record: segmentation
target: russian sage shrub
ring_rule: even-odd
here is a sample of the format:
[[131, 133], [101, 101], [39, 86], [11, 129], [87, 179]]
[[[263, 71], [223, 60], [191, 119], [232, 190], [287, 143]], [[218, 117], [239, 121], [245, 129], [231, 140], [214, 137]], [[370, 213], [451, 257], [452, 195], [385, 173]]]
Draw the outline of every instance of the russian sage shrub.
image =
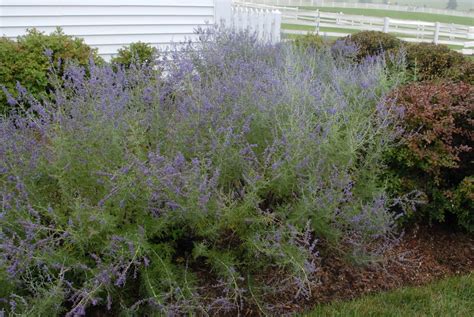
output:
[[[353, 65], [342, 55], [334, 59], [330, 51], [308, 55], [290, 45], [263, 45], [247, 33], [200, 32], [200, 43], [164, 54], [158, 72], [146, 65], [115, 69], [109, 66], [68, 67], [50, 102], [36, 102], [20, 86], [16, 110], [0, 120], [0, 276], [3, 289], [9, 289], [1, 304], [9, 313], [77, 316], [94, 313], [137, 315], [242, 313], [244, 309], [255, 308], [255, 313], [277, 312], [282, 306], [272, 305], [271, 298], [283, 293], [289, 301], [311, 297], [322, 247], [343, 253], [360, 262], [378, 255], [394, 238], [394, 217], [388, 211], [391, 202], [378, 178], [383, 167], [382, 155], [397, 135], [396, 125], [399, 111], [385, 101], [385, 95], [396, 82], [395, 75], [388, 76], [383, 59], [375, 57]], [[22, 100], [28, 100], [29, 108], [21, 108]]]

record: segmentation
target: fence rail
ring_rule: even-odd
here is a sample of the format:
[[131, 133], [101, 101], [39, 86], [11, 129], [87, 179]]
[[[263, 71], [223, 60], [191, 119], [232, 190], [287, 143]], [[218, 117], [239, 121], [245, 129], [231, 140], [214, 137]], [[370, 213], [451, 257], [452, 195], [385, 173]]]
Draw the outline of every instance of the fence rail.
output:
[[318, 10], [303, 10], [295, 7], [273, 6], [244, 2], [238, 2], [241, 6], [245, 6], [251, 8], [259, 8], [269, 10], [279, 10], [282, 14], [282, 23], [304, 26], [305, 30], [294, 30], [282, 29], [283, 33], [292, 34], [304, 34], [309, 31], [326, 36], [334, 37], [347, 36], [353, 31], [360, 31], [367, 30], [382, 31], [386, 33], [391, 33], [404, 40], [411, 42], [433, 42], [436, 44], [445, 44], [459, 47], [459, 51], [468, 55], [473, 54], [474, 27], [464, 25], [404, 20], [388, 18], [371, 17], [356, 15], [348, 15], [340, 13], [336, 13], [322, 12]]
[[412, 12], [436, 14], [463, 17], [470, 17], [474, 18], [474, 13], [466, 11], [462, 11], [443, 9], [430, 8], [421, 6], [414, 6], [398, 5], [386, 4], [364, 3], [358, 3], [338, 2], [318, 0], [249, 0], [249, 2], [256, 4], [262, 4], [276, 6], [305, 6], [328, 7], [363, 9], [370, 9], [383, 10], [407, 12]]

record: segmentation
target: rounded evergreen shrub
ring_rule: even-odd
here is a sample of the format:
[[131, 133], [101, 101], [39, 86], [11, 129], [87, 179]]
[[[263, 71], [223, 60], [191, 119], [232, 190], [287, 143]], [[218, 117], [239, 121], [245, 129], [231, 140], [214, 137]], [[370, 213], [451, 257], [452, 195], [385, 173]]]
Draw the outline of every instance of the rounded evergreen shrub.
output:
[[61, 78], [65, 65], [71, 62], [83, 66], [88, 66], [91, 57], [97, 63], [101, 63], [102, 61], [95, 50], [86, 45], [82, 39], [76, 38], [66, 35], [58, 28], [56, 31], [48, 35], [33, 29], [28, 30], [27, 34], [19, 37], [14, 41], [4, 37], [0, 39], [0, 83], [4, 88], [4, 92], [0, 92], [0, 113], [7, 113], [14, 105], [13, 99], [24, 89], [35, 98], [39, 99], [48, 95], [48, 91], [51, 87], [48, 81], [49, 72], [54, 64], [57, 74], [56, 78]]
[[385, 33], [377, 31], [363, 31], [348, 36], [342, 39], [348, 44], [355, 44], [358, 48], [357, 60], [361, 60], [368, 56], [373, 56], [378, 55], [384, 52], [397, 52], [402, 46], [403, 42], [396, 37], [392, 35]]
[[418, 81], [440, 79], [447, 79], [455, 81], [463, 81], [474, 84], [474, 63], [468, 58], [444, 45], [437, 45], [430, 43], [418, 43], [414, 44], [408, 44], [406, 50], [407, 67], [412, 76]]
[[114, 64], [122, 65], [128, 69], [132, 64], [140, 64], [138, 65], [147, 64], [151, 64], [155, 62], [157, 58], [157, 49], [153, 47], [149, 44], [141, 42], [136, 42], [118, 50], [117, 56], [114, 57], [111, 62]]
[[407, 194], [414, 191], [421, 191], [425, 203], [415, 212], [408, 215], [411, 219], [443, 222], [452, 218], [462, 227], [470, 231], [474, 231], [474, 220], [473, 181], [472, 174], [474, 157], [473, 153], [474, 143], [474, 85], [460, 82], [456, 83], [446, 81], [413, 83], [397, 90], [392, 95], [405, 110], [403, 125], [404, 132], [401, 139], [401, 146], [393, 150], [390, 155], [390, 165], [392, 173], [396, 176], [392, 184], [398, 194]]
[[311, 49], [312, 50], [318, 50], [326, 46], [324, 39], [320, 36], [316, 34], [311, 33], [307, 33], [307, 34], [300, 36], [296, 37], [293, 41], [294, 44], [297, 48], [305, 50]]

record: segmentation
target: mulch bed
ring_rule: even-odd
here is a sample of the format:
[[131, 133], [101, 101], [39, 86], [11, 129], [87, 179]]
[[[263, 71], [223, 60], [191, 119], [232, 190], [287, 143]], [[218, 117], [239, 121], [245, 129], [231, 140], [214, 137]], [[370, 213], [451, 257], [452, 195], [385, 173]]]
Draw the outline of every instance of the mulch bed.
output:
[[[467, 274], [474, 271], [474, 234], [468, 234], [460, 232], [455, 232], [439, 226], [427, 227], [415, 226], [406, 230], [401, 240], [395, 247], [385, 254], [384, 259], [379, 263], [368, 266], [358, 266], [349, 264], [347, 260], [336, 256], [326, 255], [320, 265], [318, 273], [319, 282], [312, 290], [311, 300], [305, 301], [294, 301], [290, 304], [285, 298], [286, 304], [281, 305], [279, 310], [281, 314], [289, 314], [311, 310], [316, 305], [341, 300], [351, 300], [365, 295], [394, 289], [407, 286], [419, 286], [450, 276]], [[251, 316], [259, 314], [252, 308], [248, 310], [246, 315]]]
[[[329, 254], [323, 256], [317, 274], [318, 282], [312, 290], [312, 297], [308, 300], [295, 299], [290, 291], [280, 297], [268, 298], [269, 302], [275, 309], [275, 315], [291, 315], [311, 310], [315, 305], [340, 300], [350, 300], [368, 294], [391, 290], [401, 287], [423, 285], [452, 275], [465, 275], [474, 271], [474, 234], [469, 234], [450, 231], [441, 227], [420, 227], [416, 226], [406, 230], [399, 243], [384, 255], [384, 259], [378, 263], [368, 266], [358, 266], [350, 264], [346, 259]], [[257, 316], [262, 315], [255, 305], [246, 305], [244, 310], [238, 313], [242, 316]], [[99, 308], [98, 312], [90, 312], [89, 316], [111, 316], [109, 312]], [[236, 312], [211, 312], [211, 316], [236, 316]], [[278, 275], [278, 271], [262, 277], [264, 279], [271, 279]], [[216, 298], [217, 293], [208, 293]], [[208, 290], [213, 289], [211, 281]], [[203, 271], [204, 277], [210, 274]]]
[[[291, 315], [311, 310], [316, 305], [340, 300], [344, 301], [354, 299], [369, 294], [391, 290], [407, 286], [420, 286], [449, 276], [464, 275], [474, 271], [474, 234], [455, 232], [439, 226], [427, 227], [414, 226], [406, 230], [399, 243], [384, 255], [384, 259], [377, 263], [367, 266], [359, 266], [350, 264], [348, 260], [337, 256], [330, 252], [322, 258], [317, 275], [318, 283], [313, 287], [310, 300], [293, 299], [291, 294], [287, 293], [279, 298], [267, 298], [276, 309], [278, 315]], [[256, 316], [261, 315], [256, 307], [248, 306], [242, 315], [249, 316]]]
[[[474, 271], [474, 235], [449, 231], [440, 227], [414, 227], [408, 229], [398, 245], [387, 253], [382, 263], [368, 267], [357, 267], [348, 265], [346, 261], [336, 258], [329, 258], [324, 261], [319, 272], [320, 282], [313, 291], [312, 305], [338, 300], [349, 300], [366, 294], [394, 289], [399, 287], [423, 285], [448, 276], [467, 274]], [[304, 309], [309, 307], [299, 307]]]

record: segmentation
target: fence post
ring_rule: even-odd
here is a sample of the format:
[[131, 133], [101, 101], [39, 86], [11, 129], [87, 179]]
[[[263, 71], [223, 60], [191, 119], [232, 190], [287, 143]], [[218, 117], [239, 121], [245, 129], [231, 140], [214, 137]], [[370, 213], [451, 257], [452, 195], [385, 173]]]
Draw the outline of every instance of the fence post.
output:
[[386, 33], [390, 32], [389, 31], [389, 27], [390, 21], [388, 17], [385, 17], [384, 20], [383, 32]]
[[474, 27], [469, 27], [468, 30], [467, 38], [471, 40], [474, 40]]
[[343, 14], [344, 13], [340, 12], [339, 13], [336, 19], [336, 23], [337, 25], [341, 24], [341, 18]]
[[435, 26], [434, 40], [434, 44], [438, 45], [439, 41], [440, 25], [440, 24], [441, 23], [437, 22], [436, 21]]
[[321, 16], [319, 8], [317, 11], [316, 26], [316, 34], [319, 34], [320, 28], [320, 24]]
[[249, 15], [250, 13], [248, 8], [243, 8], [242, 13], [242, 29], [244, 32], [248, 31], [250, 23], [249, 22]]
[[257, 29], [258, 17], [257, 16], [257, 9], [250, 8], [248, 11], [248, 28], [247, 28], [251, 36], [252, 35], [257, 36], [257, 40], [258, 38], [258, 34], [256, 33]]
[[260, 9], [259, 11], [258, 18], [258, 25], [259, 31], [258, 29], [259, 37], [260, 41], [263, 42], [265, 41], [265, 11], [264, 9]]
[[462, 50], [462, 54], [466, 55], [470, 55], [474, 54], [474, 48], [473, 50], [474, 44], [474, 42], [465, 42], [464, 46]]
[[267, 9], [266, 11], [265, 9], [265, 42], [269, 43], [270, 42], [272, 41], [272, 25], [273, 15], [271, 11]]
[[281, 33], [280, 35], [281, 29], [281, 12], [277, 10], [272, 12], [274, 17], [273, 22], [272, 39], [272, 43], [275, 44], [279, 42], [280, 42]]
[[231, 0], [215, 0], [214, 5], [215, 3], [215, 23], [217, 24], [221, 24], [225, 26], [229, 27], [231, 23]]

